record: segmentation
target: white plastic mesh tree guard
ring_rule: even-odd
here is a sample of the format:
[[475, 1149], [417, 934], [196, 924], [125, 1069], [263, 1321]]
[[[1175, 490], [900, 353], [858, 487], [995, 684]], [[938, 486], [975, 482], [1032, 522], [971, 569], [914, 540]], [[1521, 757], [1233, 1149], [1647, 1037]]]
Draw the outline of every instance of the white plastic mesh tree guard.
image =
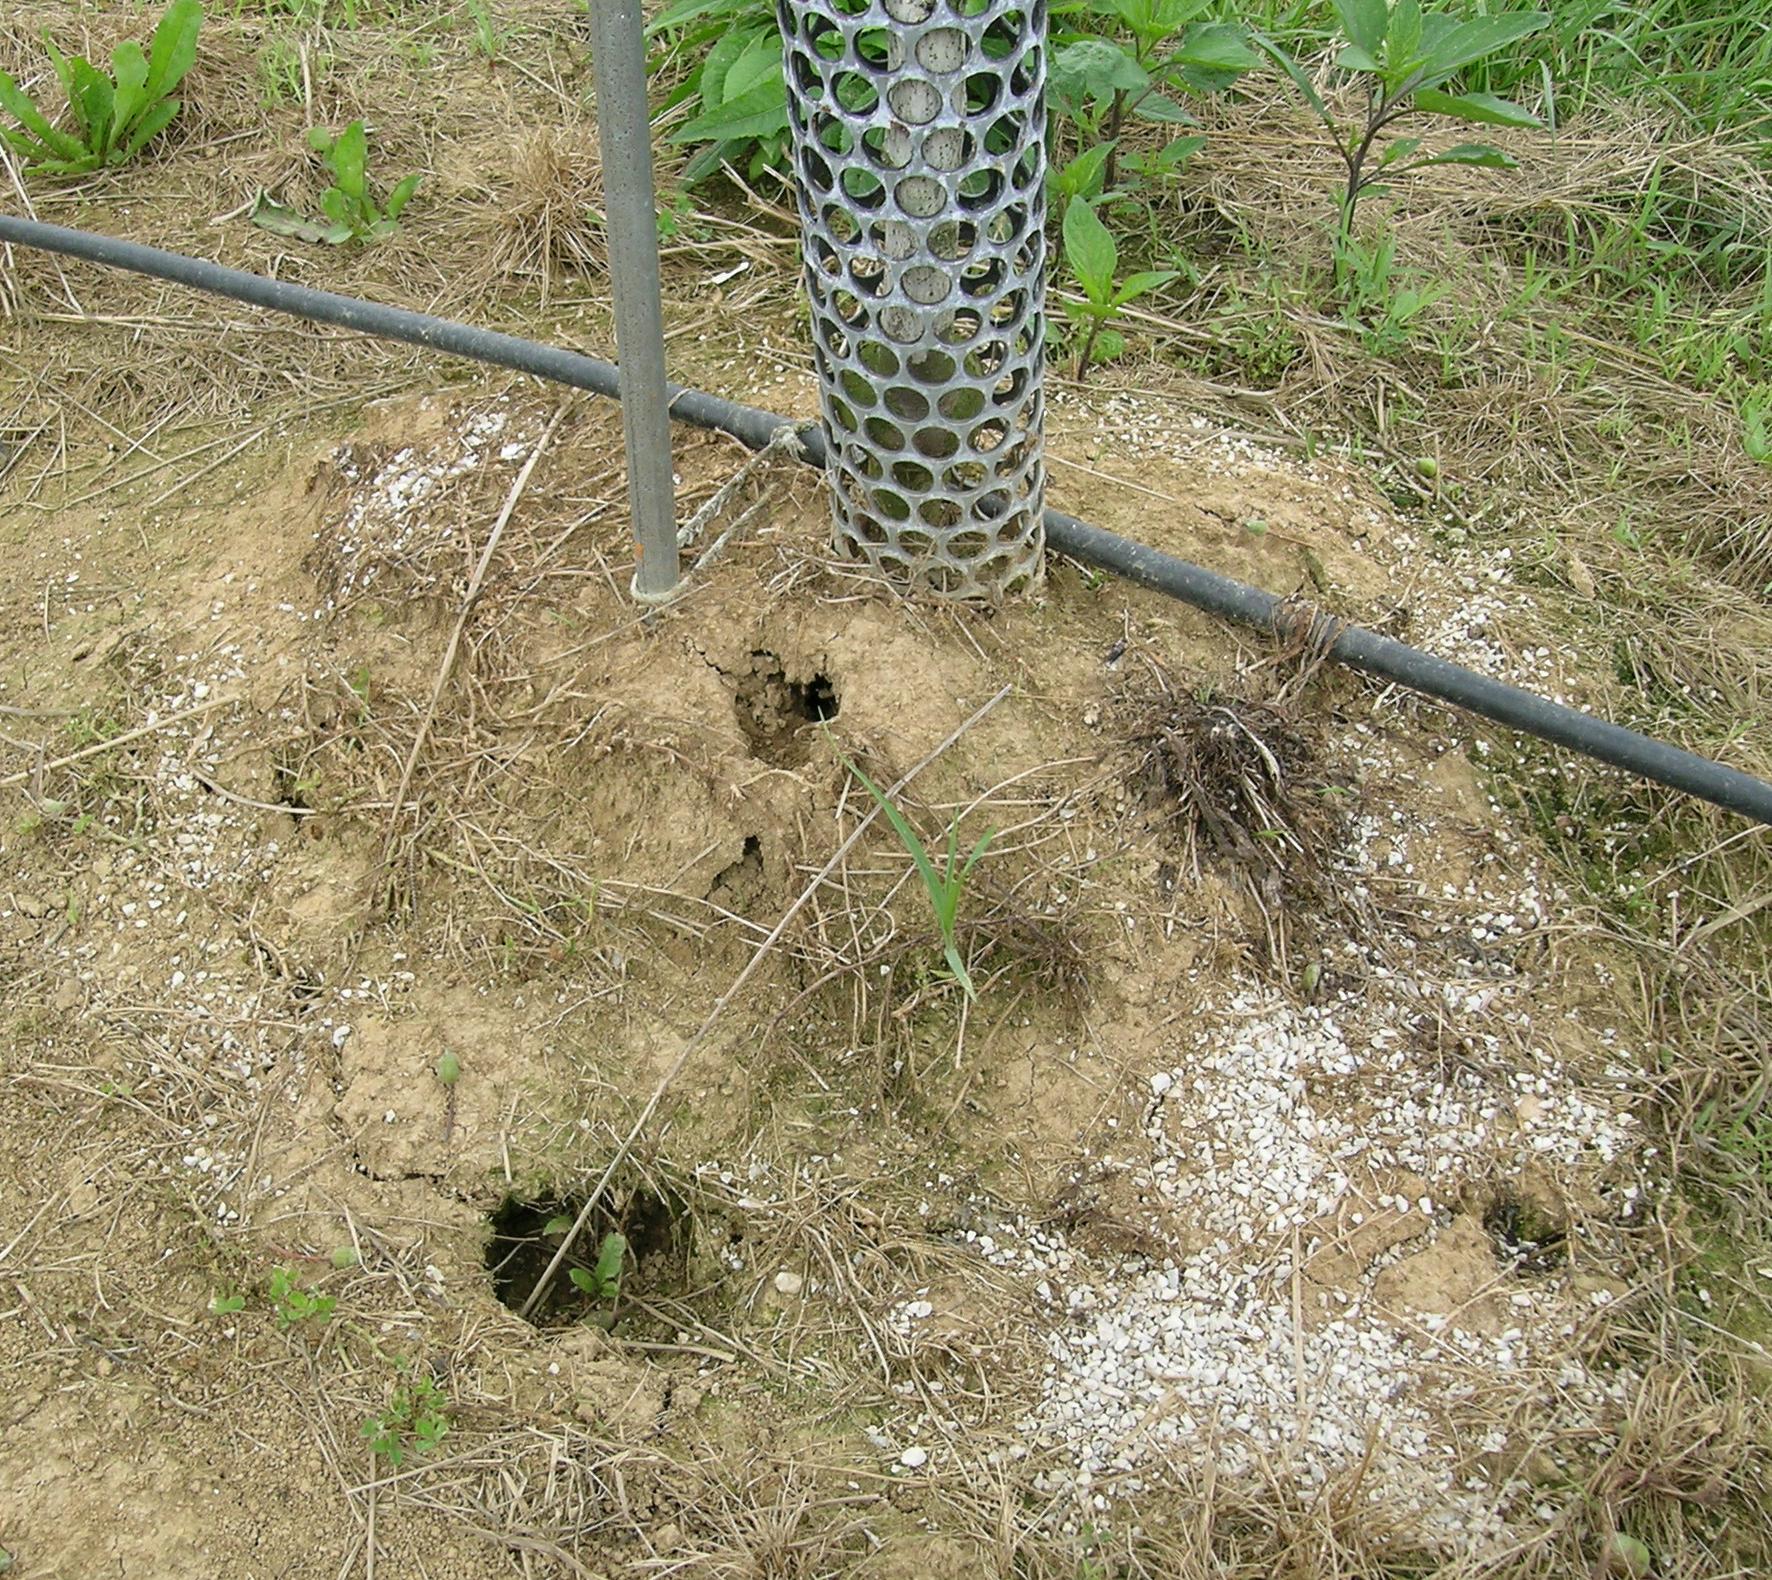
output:
[[883, 570], [953, 597], [998, 597], [1037, 580], [1043, 559], [1044, 111], [1046, 0], [779, 0], [810, 306], [838, 545]]

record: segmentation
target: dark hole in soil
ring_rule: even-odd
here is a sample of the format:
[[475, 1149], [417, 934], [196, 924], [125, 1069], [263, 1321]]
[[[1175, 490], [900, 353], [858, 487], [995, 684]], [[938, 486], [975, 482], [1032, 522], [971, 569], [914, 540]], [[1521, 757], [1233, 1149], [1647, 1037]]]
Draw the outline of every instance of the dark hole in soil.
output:
[[708, 899], [728, 909], [743, 911], [761, 897], [765, 886], [765, 876], [761, 837], [756, 835], [746, 835], [740, 857], [717, 874], [710, 889]]
[[1545, 1274], [1561, 1266], [1566, 1259], [1567, 1230], [1538, 1208], [1509, 1193], [1503, 1193], [1495, 1198], [1484, 1212], [1482, 1222], [1493, 1241], [1500, 1259], [1520, 1274]]
[[311, 811], [304, 784], [288, 766], [278, 763], [273, 766], [272, 777], [277, 803], [293, 812]]
[[[690, 1248], [690, 1221], [685, 1207], [674, 1199], [641, 1187], [596, 1209], [574, 1244], [572, 1253], [529, 1319], [538, 1327], [555, 1328], [592, 1320], [607, 1328], [622, 1319], [632, 1296], [647, 1293], [670, 1294], [682, 1287]], [[489, 1216], [490, 1233], [484, 1258], [497, 1298], [512, 1311], [520, 1311], [583, 1207], [583, 1199], [544, 1199], [529, 1201], [509, 1198]], [[618, 1232], [628, 1240], [617, 1294], [612, 1299], [581, 1287], [570, 1277], [570, 1268], [594, 1271], [606, 1236]]]
[[811, 752], [805, 726], [833, 718], [839, 709], [839, 698], [829, 676], [816, 672], [806, 679], [789, 679], [777, 654], [761, 650], [751, 653], [749, 670], [739, 677], [735, 704], [737, 719], [756, 757], [779, 766], [795, 766], [808, 760]]

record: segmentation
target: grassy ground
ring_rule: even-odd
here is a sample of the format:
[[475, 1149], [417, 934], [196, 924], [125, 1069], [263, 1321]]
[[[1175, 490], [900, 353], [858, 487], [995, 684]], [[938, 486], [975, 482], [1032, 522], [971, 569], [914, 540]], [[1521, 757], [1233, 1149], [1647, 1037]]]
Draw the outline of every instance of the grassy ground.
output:
[[[876, 602], [892, 611], [853, 639], [930, 647], [957, 696], [1003, 677], [1084, 708], [1085, 653], [1113, 624], [1067, 568], [1041, 632], [1063, 662], [1030, 677], [1010, 637], [938, 611], [906, 607], [768, 533], [742, 541], [729, 631], [671, 673], [671, 718], [648, 713], [618, 596], [584, 586], [558, 545], [574, 532], [613, 590], [623, 550], [608, 415], [573, 414], [512, 541], [527, 589], [549, 600], [544, 633], [508, 585], [475, 633], [471, 681], [436, 723], [437, 818], [399, 833], [397, 870], [435, 909], [373, 911], [394, 828], [385, 822], [464, 580], [460, 542], [421, 543], [388, 563], [380, 602], [339, 594], [326, 645], [267, 641], [262, 671], [311, 677], [265, 720], [267, 805], [336, 815], [342, 912], [265, 921], [248, 890], [233, 899], [260, 979], [249, 1020], [272, 1038], [301, 1021], [301, 972], [271, 961], [299, 946], [330, 994], [405, 949], [447, 981], [422, 1016], [471, 1025], [495, 997], [562, 1091], [614, 1106], [580, 1145], [572, 1102], [549, 1095], [519, 1123], [465, 1076], [460, 1119], [484, 1150], [366, 1169], [390, 1184], [363, 1219], [266, 1202], [211, 1230], [215, 1203], [182, 1183], [8, 1191], [0, 1264], [18, 1248], [20, 1341], [4, 1358], [51, 1426], [138, 1497], [121, 1466], [144, 1451], [118, 1371], [182, 1423], [192, 1455], [261, 1443], [283, 1473], [338, 1500], [351, 1540], [267, 1557], [303, 1519], [267, 1506], [208, 1565], [223, 1574], [373, 1571], [379, 1519], [386, 1574], [1755, 1575], [1772, 1565], [1772, 843], [1766, 830], [1348, 681], [1312, 694], [1310, 727], [1463, 744], [1488, 837], [1565, 894], [1533, 945], [1554, 986], [1599, 962], [1629, 1046], [1642, 1051], [1630, 1098], [1647, 1129], [1647, 1218], [1614, 1249], [1628, 1289], [1581, 1357], [1635, 1383], [1617, 1414], [1549, 1441], [1563, 1462], [1556, 1526], [1512, 1546], [1458, 1551], [1402, 1537], [1363, 1516], [1359, 1474], [1303, 1499], [1280, 1479], [1186, 1476], [1099, 1527], [1052, 1517], [1007, 1456], [1012, 1431], [982, 1427], [972, 1470], [865, 1512], [903, 1473], [868, 1459], [862, 1428], [890, 1424], [932, 1379], [991, 1395], [980, 1356], [1026, 1339], [1026, 1294], [981, 1277], [974, 1328], [905, 1368], [872, 1318], [977, 1274], [916, 1212], [924, 1164], [989, 1173], [983, 1147], [1020, 1139], [963, 1073], [967, 1054], [993, 1069], [1025, 994], [1075, 1041], [1119, 989], [1079, 980], [1064, 933], [1021, 932], [1023, 885], [1045, 880], [1074, 735], [1036, 707], [990, 748], [1033, 777], [1022, 811], [956, 771], [928, 793], [932, 819], [995, 795], [990, 818], [1031, 827], [1011, 844], [992, 946], [1017, 997], [977, 1027], [916, 959], [915, 896], [889, 843], [788, 937], [781, 978], [693, 1088], [732, 1126], [641, 1149], [651, 1198], [681, 1202], [701, 1228], [739, 1222], [744, 1183], [694, 1171], [738, 1141], [787, 1170], [752, 1265], [824, 1269], [844, 1298], [802, 1328], [760, 1284], [747, 1306], [693, 1295], [687, 1269], [620, 1354], [544, 1350], [489, 1303], [437, 1298], [409, 1224], [431, 1222], [452, 1281], [485, 1237], [478, 1191], [515, 1173], [568, 1199], [637, 1107], [631, 1075], [522, 1005], [533, 984], [618, 1003], [632, 967], [649, 996], [598, 1032], [632, 1032], [646, 1075], [663, 1066], [827, 853], [805, 830], [846, 804], [820, 768], [763, 758], [771, 785], [815, 779], [824, 800], [771, 803], [754, 853], [708, 791], [702, 831], [627, 847], [654, 888], [617, 899], [605, 851], [550, 844], [599, 770], [575, 758], [538, 770], [534, 798], [508, 791], [497, 753], [545, 732], [654, 765], [622, 782], [629, 817], [689, 760], [755, 630], [780, 634], [780, 607], [837, 628]], [[1127, 262], [1177, 277], [1139, 301], [1117, 357], [1078, 378], [1053, 367], [1053, 500], [1772, 778], [1772, 71], [1767, 34], [1747, 8], [1568, 0], [1539, 39], [1486, 64], [1467, 80], [1518, 100], [1548, 123], [1498, 133], [1518, 169], [1428, 171], [1362, 204], [1351, 285], [1331, 265], [1337, 162], [1298, 97], [1272, 72], [1195, 105], [1206, 142], [1172, 181], [1108, 210]], [[164, 1023], [128, 999], [66, 998], [36, 950], [71, 946], [102, 883], [42, 763], [112, 736], [169, 694], [146, 635], [84, 634], [57, 532], [118, 611], [152, 611], [166, 664], [204, 609], [232, 537], [272, 545], [290, 518], [314, 532], [300, 458], [336, 440], [389, 450], [434, 435], [434, 416], [370, 409], [377, 399], [496, 389], [405, 350], [254, 318], [219, 305], [30, 256], [0, 257], [0, 508], [18, 568], [6, 590], [13, 1018], [4, 1069], [22, 1157], [49, 1159], [98, 1115], [151, 1157], [202, 1126], [210, 1077], [153, 1055]], [[582, 20], [518, 4], [217, 3], [182, 116], [140, 165], [72, 185], [0, 170], [7, 207], [276, 274], [610, 352]], [[661, 141], [668, 320], [675, 378], [802, 415], [811, 410], [791, 199], [768, 174], [677, 187], [684, 150]], [[324, 185], [307, 127], [370, 121], [373, 173], [425, 172], [401, 232], [362, 249], [283, 242], [244, 223], [261, 188], [311, 212]], [[371, 1131], [430, 1077], [429, 1049], [405, 1042], [398, 1016], [354, 1063], [322, 1064], [309, 1104]], [[40, 82], [42, 29], [65, 47], [143, 29], [139, 6], [19, 3], [0, 18], [0, 67]], [[1234, 510], [1198, 476], [1213, 460], [1152, 461], [1127, 432], [1204, 421], [1279, 459]], [[415, 1455], [403, 1474], [350, 1441], [365, 1415], [411, 1438], [432, 1396], [411, 1380], [409, 1355], [438, 1356], [460, 1453]], [[244, 1156], [276, 1153], [279, 1191], [352, 1186], [269, 1099], [242, 1115]], [[1298, 992], [1268, 892], [1210, 973]], [[83, 765], [72, 796], [101, 817], [134, 806], [133, 850], [179, 812], [171, 792]], [[1358, 560], [1321, 536], [1341, 490], [1372, 503], [1408, 544], [1363, 580]], [[1316, 72], [1333, 9], [1320, 3], [1238, 7]], [[244, 556], [280, 597], [337, 591], [346, 572], [285, 544]], [[138, 1358], [143, 1319], [104, 1316], [106, 1278], [169, 1319], [176, 1359]], [[1174, 639], [1215, 685], [1246, 682], [1230, 637], [1186, 624]], [[708, 1351], [756, 1365], [688, 1436]], [[1027, 1163], [1024, 1206], [1047, 1208], [1085, 1126]], [[611, 640], [631, 666], [561, 698], [553, 679]], [[1114, 869], [1083, 938], [1104, 948], [1114, 900], [1149, 904], [1149, 885]], [[98, 1558], [31, 1567], [47, 1533], [39, 1515], [15, 1531], [23, 1574], [100, 1572]], [[685, 488], [705, 498], [737, 461], [697, 441]], [[802, 485], [770, 483], [779, 522], [809, 530], [819, 507]], [[1125, 604], [1124, 629], [1169, 663], [1154, 602]], [[202, 1547], [202, 1499], [168, 1494], [185, 1557]], [[479, 531], [510, 480], [462, 488], [460, 519]], [[200, 1302], [247, 1297], [224, 1345]], [[846, 1175], [798, 1171], [815, 1149], [847, 1152]], [[826, 1061], [811, 1031], [854, 1045], [862, 1068]], [[457, 1100], [430, 1092], [425, 1122], [452, 1132]], [[867, 686], [847, 684], [845, 730], [865, 728]], [[514, 390], [531, 443], [553, 409]], [[874, 739], [892, 742], [894, 698], [878, 685]], [[903, 726], [923, 747], [968, 711]], [[339, 1313], [304, 1310], [304, 1290], [337, 1289]], [[85, 1065], [81, 1026], [101, 1026], [107, 1052]], [[178, 1247], [176, 1287], [142, 1271]], [[661, 62], [662, 96], [694, 59]], [[296, 1265], [295, 1285], [271, 1285], [273, 1265]]]

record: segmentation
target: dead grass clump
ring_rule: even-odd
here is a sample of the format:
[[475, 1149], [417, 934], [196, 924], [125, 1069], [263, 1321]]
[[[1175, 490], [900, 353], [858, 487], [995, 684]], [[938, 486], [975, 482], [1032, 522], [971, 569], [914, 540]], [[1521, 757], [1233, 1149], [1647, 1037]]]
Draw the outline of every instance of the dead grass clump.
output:
[[1165, 694], [1128, 705], [1129, 784], [1182, 841], [1197, 876], [1204, 856], [1242, 870], [1265, 899], [1320, 889], [1345, 825], [1316, 741], [1295, 719], [1273, 705], [1209, 689], [1194, 695]]
[[604, 262], [600, 231], [593, 216], [603, 208], [601, 166], [594, 138], [586, 128], [543, 128], [526, 134], [516, 143], [508, 164], [509, 178], [490, 255], [490, 267], [498, 277], [539, 280], [545, 303], [556, 271], [601, 272]]

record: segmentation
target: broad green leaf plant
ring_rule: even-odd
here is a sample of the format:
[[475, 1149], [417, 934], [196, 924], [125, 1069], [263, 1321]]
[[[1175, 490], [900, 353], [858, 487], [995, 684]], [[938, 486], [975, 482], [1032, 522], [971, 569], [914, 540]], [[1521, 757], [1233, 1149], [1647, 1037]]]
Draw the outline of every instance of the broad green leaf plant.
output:
[[1118, 247], [1112, 235], [1085, 196], [1074, 196], [1065, 209], [1062, 225], [1063, 248], [1067, 266], [1084, 295], [1084, 302], [1063, 302], [1064, 311], [1084, 332], [1075, 360], [1074, 375], [1080, 379], [1098, 353], [1117, 354], [1120, 348], [1118, 332], [1108, 327], [1128, 303], [1176, 278], [1178, 271], [1170, 269], [1136, 272], [1122, 282], [1118, 280]]
[[[1052, 55], [1047, 91], [1054, 110], [1075, 122], [1084, 141], [1105, 143], [1102, 170], [1104, 184], [1111, 189], [1118, 176], [1118, 145], [1127, 119], [1173, 124], [1193, 124], [1194, 117], [1171, 95], [1179, 91], [1206, 92], [1221, 90], [1261, 63], [1237, 25], [1200, 19], [1215, 6], [1215, 0], [1094, 0], [1089, 5], [1072, 7], [1072, 14], [1097, 24], [1118, 24], [1126, 39], [1084, 34], [1059, 43]], [[1159, 157], [1178, 163], [1173, 143]], [[1199, 145], [1189, 138], [1188, 151]]]
[[399, 218], [422, 178], [418, 172], [403, 178], [379, 204], [369, 183], [367, 131], [359, 118], [335, 136], [323, 127], [310, 130], [309, 146], [322, 157], [334, 182], [320, 197], [324, 221], [310, 220], [261, 192], [250, 219], [272, 233], [333, 245], [381, 240], [397, 232]]
[[705, 144], [686, 163], [681, 184], [691, 187], [729, 165], [754, 183], [768, 171], [785, 168], [789, 129], [782, 42], [773, 5], [766, 0], [674, 0], [649, 24], [648, 37], [665, 38], [671, 51], [708, 48], [704, 60], [667, 103], [667, 108], [693, 99], [700, 112], [671, 134], [671, 142]]
[[[607, 1330], [613, 1326], [621, 1289], [623, 1270], [630, 1251], [629, 1240], [617, 1230], [603, 1236], [594, 1267], [573, 1266], [568, 1269], [570, 1283], [602, 1308], [593, 1312], [585, 1319], [588, 1324]], [[550, 1219], [542, 1232], [549, 1236], [559, 1236], [571, 1231], [574, 1219], [569, 1215], [563, 1214]]]
[[0, 140], [35, 172], [53, 176], [86, 175], [127, 162], [172, 122], [183, 106], [172, 94], [194, 64], [203, 15], [200, 0], [172, 0], [155, 30], [148, 53], [131, 39], [115, 46], [109, 76], [78, 55], [66, 56], [46, 37], [44, 43], [68, 103], [65, 122], [57, 126], [6, 72], [0, 70], [0, 106], [23, 130], [0, 126]]
[[1545, 28], [1551, 17], [1540, 11], [1503, 12], [1464, 20], [1440, 13], [1425, 13], [1417, 0], [1333, 0], [1344, 41], [1335, 64], [1364, 83], [1366, 94], [1365, 118], [1346, 125], [1339, 120], [1300, 66], [1272, 40], [1257, 34], [1253, 40], [1288, 75], [1326, 129], [1347, 173], [1338, 202], [1336, 257], [1338, 280], [1344, 278], [1356, 207], [1364, 194], [1386, 190], [1390, 182], [1431, 166], [1457, 165], [1511, 169], [1518, 163], [1504, 151], [1484, 143], [1464, 143], [1437, 153], [1422, 153], [1421, 137], [1398, 137], [1378, 147], [1380, 136], [1404, 119], [1427, 112], [1474, 124], [1514, 128], [1538, 128], [1540, 119], [1518, 105], [1483, 92], [1458, 92], [1450, 86], [1462, 70]]

